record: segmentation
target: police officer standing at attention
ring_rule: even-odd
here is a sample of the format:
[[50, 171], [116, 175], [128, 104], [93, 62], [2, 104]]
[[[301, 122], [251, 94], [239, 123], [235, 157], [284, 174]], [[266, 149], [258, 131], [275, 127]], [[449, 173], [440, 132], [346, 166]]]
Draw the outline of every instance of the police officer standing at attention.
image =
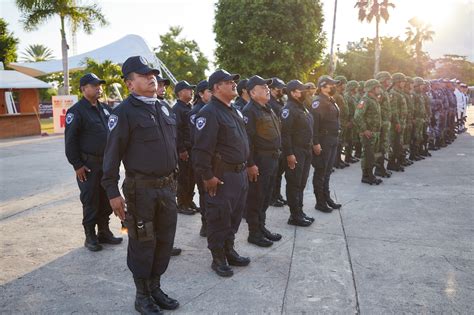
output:
[[[190, 137], [191, 147], [194, 147], [195, 126], [195, 122], [196, 116], [199, 112], [209, 101], [212, 95], [209, 89], [209, 85], [207, 80], [202, 80], [197, 84], [195, 94], [195, 99], [193, 107], [189, 113], [189, 123]], [[201, 237], [206, 237], [207, 224], [205, 218], [205, 191], [203, 182], [198, 173], [194, 171], [194, 179], [197, 185], [199, 193], [199, 209], [200, 209], [202, 225], [199, 233]]]
[[[108, 121], [109, 135], [104, 156], [102, 185], [107, 192], [113, 212], [127, 225], [129, 237], [127, 264], [132, 273], [136, 287], [135, 309], [142, 314], [161, 314], [160, 309], [176, 309], [179, 305], [178, 301], [168, 297], [160, 288], [160, 276], [167, 270], [175, 234], [177, 217], [175, 172], [178, 161], [176, 143], [176, 122], [168, 108], [160, 104], [156, 98], [158, 70], [151, 68], [146, 59], [140, 56], [135, 56], [127, 59], [122, 66], [123, 76], [131, 95], [115, 108]], [[118, 189], [119, 167], [122, 160], [125, 168], [125, 177], [123, 188], [127, 206], [127, 213], [125, 209], [125, 202]]]
[[248, 81], [248, 79], [241, 79], [237, 85], [237, 90], [238, 96], [236, 100], [235, 101], [233, 106], [240, 111], [244, 110], [243, 109], [250, 99], [246, 86]]
[[270, 96], [270, 91], [268, 87], [272, 83], [272, 79], [264, 79], [257, 75], [250, 77], [247, 85], [247, 89], [251, 99], [248, 104], [244, 107], [243, 113], [249, 142], [250, 152], [247, 164], [247, 170], [250, 183], [246, 206], [246, 220], [248, 224], [249, 230], [248, 242], [263, 247], [268, 247], [272, 245], [274, 241], [279, 241], [283, 237], [279, 234], [270, 232], [265, 226], [266, 216], [266, 211], [269, 205], [273, 191], [280, 153], [281, 142], [280, 123], [278, 119], [268, 103]]
[[234, 248], [234, 240], [240, 224], [247, 196], [248, 186], [248, 179], [246, 169], [246, 164], [249, 153], [249, 147], [243, 115], [230, 104], [237, 94], [235, 81], [239, 79], [239, 75], [231, 74], [224, 70], [216, 70], [209, 78], [209, 87], [213, 95], [207, 105], [200, 110], [195, 119], [195, 142], [192, 153], [195, 170], [202, 178], [206, 192], [205, 201], [208, 247], [211, 252], [213, 260], [211, 267], [219, 276], [228, 277], [233, 276], [233, 271], [230, 266], [245, 266], [250, 263], [250, 259], [239, 255]]
[[[286, 85], [280, 78], [274, 77], [270, 86], [270, 100], [268, 103], [279, 120], [281, 116], [281, 111], [285, 104], [283, 98]], [[275, 185], [270, 203], [271, 206], [278, 207], [282, 207], [288, 203], [281, 194], [281, 186], [282, 176], [284, 172], [286, 165], [286, 157], [280, 155], [279, 163], [276, 176]]]
[[282, 150], [287, 162], [285, 172], [285, 177], [287, 182], [286, 191], [290, 213], [288, 224], [305, 227], [309, 226], [314, 222], [314, 218], [308, 217], [303, 210], [303, 193], [309, 174], [311, 164], [311, 160], [313, 129], [313, 120], [312, 116], [306, 108], [303, 103], [305, 99], [305, 91], [310, 88], [298, 80], [291, 80], [287, 85], [286, 89], [288, 97], [288, 102], [282, 110], [281, 115], [282, 131], [281, 129], [282, 143]]
[[193, 91], [196, 86], [195, 85], [191, 85], [186, 81], [181, 81], [176, 84], [174, 90], [177, 100], [172, 110], [176, 116], [177, 132], [177, 146], [179, 158], [178, 163], [179, 170], [178, 175], [177, 199], [178, 213], [189, 215], [195, 214], [198, 210], [193, 201], [195, 183], [191, 160], [190, 161], [191, 147], [189, 125], [189, 113], [191, 110], [191, 102], [193, 98]]
[[[98, 101], [102, 93], [101, 85], [106, 81], [99, 79], [93, 72], [83, 76], [80, 80], [80, 88], [83, 95], [82, 99], [71, 107], [66, 113], [65, 140], [65, 153], [70, 164], [74, 167], [80, 192], [80, 199], [83, 206], [83, 224], [85, 232], [85, 247], [92, 251], [99, 251], [103, 247], [98, 243], [118, 244], [122, 242], [122, 238], [115, 238], [109, 228], [109, 217], [112, 212], [105, 192], [100, 183], [102, 176], [102, 166], [104, 150], [106, 145], [108, 129], [107, 122], [111, 109], [105, 104]], [[98, 237], [95, 228], [96, 224], [98, 228]]]
[[312, 164], [314, 168], [313, 183], [313, 187], [317, 202], [315, 208], [320, 211], [328, 213], [332, 212], [332, 209], [338, 209], [342, 206], [336, 203], [331, 199], [329, 187], [330, 176], [332, 172], [332, 167], [337, 158], [338, 150], [340, 126], [340, 112], [335, 100], [333, 97], [336, 93], [336, 85], [341, 82], [334, 80], [329, 76], [325, 75], [320, 77], [318, 81], [319, 97], [313, 102], [311, 111], [314, 120], [313, 135], [313, 153]]

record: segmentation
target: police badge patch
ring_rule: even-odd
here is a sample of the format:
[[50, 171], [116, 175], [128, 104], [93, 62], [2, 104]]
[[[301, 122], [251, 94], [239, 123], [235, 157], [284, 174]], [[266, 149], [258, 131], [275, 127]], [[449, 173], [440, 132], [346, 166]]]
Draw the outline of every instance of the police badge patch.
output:
[[67, 125], [68, 123], [68, 125], [72, 122], [74, 118], [74, 114], [72, 113], [68, 113], [66, 116], [65, 121]]
[[318, 108], [320, 103], [318, 102], [320, 101], [316, 100], [312, 103], [312, 108], [315, 109], [317, 109]]
[[243, 116], [243, 119], [246, 125], [248, 122], [248, 117], [247, 116]]
[[193, 125], [195, 125], [195, 120], [196, 114], [194, 114], [190, 116], [190, 123]]
[[281, 115], [283, 119], [286, 119], [289, 115], [289, 109], [283, 109]]
[[196, 121], [196, 127], [198, 130], [202, 130], [205, 127], [206, 123], [206, 118], [204, 117], [199, 117]]
[[169, 116], [170, 114], [168, 108], [166, 106], [162, 106], [161, 109], [165, 114], [165, 115]]
[[112, 131], [116, 126], [118, 122], [118, 116], [117, 116], [113, 114], [109, 116], [108, 125], [109, 131]]
[[140, 56], [139, 58], [140, 62], [144, 65], [148, 65], [148, 62], [144, 57]]

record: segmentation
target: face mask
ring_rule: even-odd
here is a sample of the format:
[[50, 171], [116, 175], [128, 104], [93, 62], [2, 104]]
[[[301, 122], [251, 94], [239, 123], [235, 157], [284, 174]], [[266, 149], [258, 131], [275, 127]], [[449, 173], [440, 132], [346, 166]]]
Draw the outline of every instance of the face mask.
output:
[[336, 94], [336, 87], [331, 87], [329, 93], [330, 96], [332, 96]]

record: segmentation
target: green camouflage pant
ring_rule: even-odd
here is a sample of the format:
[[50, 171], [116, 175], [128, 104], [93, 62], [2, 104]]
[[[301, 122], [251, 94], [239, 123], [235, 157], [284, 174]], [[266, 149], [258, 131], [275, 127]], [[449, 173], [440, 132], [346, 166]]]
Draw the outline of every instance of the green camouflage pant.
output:
[[377, 158], [378, 158], [383, 154], [379, 151], [380, 147], [380, 132], [373, 132], [371, 138], [369, 139], [363, 135], [360, 135], [360, 139], [362, 146], [362, 152], [361, 167], [364, 171], [364, 169], [371, 169], [375, 166], [375, 162]]
[[383, 121], [380, 135], [380, 139], [379, 143], [380, 145], [379, 152], [383, 153], [384, 154], [390, 152], [391, 140], [391, 133], [390, 135], [391, 127], [391, 122], [389, 121]]
[[418, 145], [422, 144], [422, 143], [424, 140], [424, 128], [425, 124], [424, 119], [420, 119], [420, 118], [416, 120], [415, 127], [414, 137], [415, 139], [415, 143]]
[[411, 122], [407, 124], [403, 134], [404, 135], [403, 146], [404, 149], [408, 149], [410, 145], [412, 138], [413, 127], [413, 123]]

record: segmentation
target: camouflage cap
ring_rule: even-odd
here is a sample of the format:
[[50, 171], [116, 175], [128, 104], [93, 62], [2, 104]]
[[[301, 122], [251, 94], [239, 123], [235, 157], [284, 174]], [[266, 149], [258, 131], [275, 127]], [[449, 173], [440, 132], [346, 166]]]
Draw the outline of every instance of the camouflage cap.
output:
[[396, 73], [392, 75], [392, 79], [394, 83], [397, 82], [405, 82], [406, 80], [406, 76], [402, 73]]
[[357, 81], [353, 80], [349, 81], [348, 81], [346, 85], [346, 89], [347, 91], [352, 90], [358, 88], [359, 84]]
[[413, 79], [415, 88], [417, 86], [425, 85], [427, 83], [420, 77], [416, 77], [414, 78]]
[[341, 82], [339, 83], [346, 84], [347, 84], [348, 81], [346, 77], [342, 75], [338, 75], [340, 76], [337, 76], [333, 79], [339, 81]]
[[375, 79], [371, 79], [367, 81], [366, 81], [364, 85], [364, 91], [367, 92], [371, 91], [372, 90], [376, 87], [380, 87], [381, 85], [379, 81]]
[[385, 71], [381, 71], [376, 74], [375, 79], [379, 80], [380, 82], [384, 81], [388, 79], [391, 79], [392, 77], [389, 72]]
[[413, 78], [407, 76], [406, 78], [406, 82], [410, 84], [413, 84], [414, 82]]
[[359, 88], [364, 88], [365, 81], [359, 81], [358, 84], [359, 84]]

